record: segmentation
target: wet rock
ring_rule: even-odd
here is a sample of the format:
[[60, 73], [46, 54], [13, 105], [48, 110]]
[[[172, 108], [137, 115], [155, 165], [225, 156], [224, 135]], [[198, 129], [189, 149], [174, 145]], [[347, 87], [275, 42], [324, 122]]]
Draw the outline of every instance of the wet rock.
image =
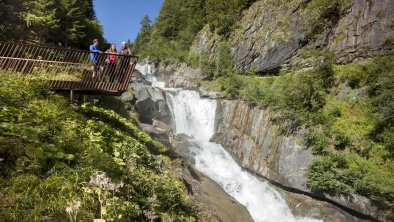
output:
[[184, 134], [178, 134], [173, 137], [170, 142], [171, 142], [171, 146], [174, 151], [189, 163], [194, 165], [195, 163], [195, 156], [196, 154], [191, 150], [194, 148], [196, 148], [196, 146], [189, 140], [193, 138], [189, 136]]
[[263, 176], [276, 181], [286, 186], [290, 186], [307, 192], [305, 170], [312, 159], [312, 155], [310, 151], [305, 149], [297, 142], [298, 138], [292, 135], [288, 136], [283, 135], [279, 132], [278, 127], [270, 121], [272, 114], [270, 111], [250, 107], [246, 102], [223, 100], [218, 102], [217, 115], [216, 133], [213, 138], [213, 141], [222, 145], [239, 162], [242, 167], [249, 169]]
[[346, 222], [366, 222], [369, 220], [360, 219], [352, 216], [345, 211], [335, 206], [324, 201], [320, 201], [307, 196], [306, 195], [288, 192], [282, 193], [293, 213], [294, 214], [303, 217], [321, 218], [325, 221]]
[[147, 81], [143, 75], [142, 74], [142, 73], [135, 69], [132, 76], [131, 82], [134, 83], [138, 83], [144, 85], [151, 85], [151, 82]]
[[373, 205], [369, 199], [360, 195], [355, 194], [349, 195], [330, 195], [326, 194], [325, 197], [351, 209], [364, 214], [365, 215], [369, 215], [381, 221], [387, 221], [384, 216], [383, 212], [379, 210], [376, 206]]
[[209, 178], [205, 176], [201, 173], [189, 166], [188, 168], [183, 168], [182, 177], [189, 191], [194, 196], [196, 200], [196, 204], [200, 206], [203, 210], [215, 216], [217, 221], [228, 222], [251, 222], [253, 221], [247, 209], [228, 194], [216, 183]]
[[167, 124], [171, 124], [171, 114], [166, 102], [165, 93], [158, 88], [154, 88], [150, 86], [139, 86], [134, 88], [135, 93], [134, 95], [135, 99], [135, 103], [134, 105], [135, 109], [139, 115], [140, 120], [142, 123], [151, 124], [153, 123], [153, 119], [157, 119]]

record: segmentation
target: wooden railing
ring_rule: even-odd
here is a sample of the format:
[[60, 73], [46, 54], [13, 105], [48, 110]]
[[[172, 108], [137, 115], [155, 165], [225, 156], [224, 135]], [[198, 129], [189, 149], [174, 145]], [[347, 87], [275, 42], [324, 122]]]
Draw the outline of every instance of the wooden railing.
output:
[[[81, 93], [92, 94], [120, 95], [126, 91], [136, 64], [138, 60], [136, 56], [112, 54], [106, 53], [98, 53], [80, 50], [50, 47], [37, 45], [4, 42], [0, 42], [0, 69], [7, 71], [23, 73], [27, 76], [37, 76], [49, 81], [51, 88], [55, 91], [77, 91]], [[112, 62], [108, 62], [110, 57], [112, 57]]]

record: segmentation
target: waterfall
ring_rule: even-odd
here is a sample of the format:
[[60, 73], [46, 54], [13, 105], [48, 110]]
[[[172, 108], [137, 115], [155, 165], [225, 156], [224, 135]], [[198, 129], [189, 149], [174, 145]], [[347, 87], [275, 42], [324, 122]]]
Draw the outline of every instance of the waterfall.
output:
[[138, 63], [137, 62], [135, 69], [139, 71], [144, 77], [144, 78], [152, 83], [152, 87], [164, 88], [165, 87], [165, 83], [163, 82], [157, 81], [157, 79], [154, 75], [153, 73], [154, 65], [147, 63], [142, 65]]
[[168, 105], [173, 115], [175, 122], [175, 134], [183, 133], [193, 137], [192, 141], [196, 146], [195, 151], [195, 167], [217, 183], [229, 194], [246, 207], [255, 222], [275, 222], [318, 221], [314, 219], [306, 218], [297, 218], [293, 216], [285, 201], [281, 196], [267, 181], [257, 178], [241, 168], [223, 148], [221, 145], [210, 142], [210, 138], [214, 135], [214, 127], [216, 108], [217, 105], [215, 100], [205, 99], [201, 99], [198, 92], [182, 90], [175, 92], [167, 92]]

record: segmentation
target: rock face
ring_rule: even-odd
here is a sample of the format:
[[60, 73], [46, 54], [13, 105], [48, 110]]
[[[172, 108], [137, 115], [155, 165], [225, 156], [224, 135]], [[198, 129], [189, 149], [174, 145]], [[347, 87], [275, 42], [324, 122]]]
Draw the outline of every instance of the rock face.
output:
[[223, 100], [218, 102], [217, 115], [216, 132], [212, 140], [217, 143], [221, 144], [228, 151], [229, 151], [241, 166], [269, 179], [278, 183], [304, 191], [309, 191], [306, 185], [306, 181], [305, 172], [312, 159], [312, 155], [310, 151], [301, 146], [297, 141], [297, 137], [293, 135], [285, 136], [279, 133], [278, 126], [273, 124], [270, 120], [272, 113], [269, 111], [251, 107], [243, 101], [235, 101]]
[[389, 35], [394, 33], [394, 0], [381, 0], [377, 1], [367, 0], [354, 0], [348, 12], [339, 22], [333, 33], [330, 37], [330, 50], [336, 53], [340, 62], [348, 62], [358, 58], [372, 56], [383, 53], [392, 49], [384, 44]]
[[282, 4], [271, 0], [263, 0], [255, 3], [245, 12], [243, 17], [240, 22], [239, 28], [233, 33], [230, 40], [230, 44], [234, 62], [235, 68], [240, 71], [246, 71], [252, 68], [256, 69], [260, 71], [270, 70], [279, 66], [292, 57], [298, 49], [305, 45], [307, 32], [303, 31], [307, 15], [301, 15], [297, 10], [302, 2], [302, 0], [290, 1]]
[[[295, 133], [288, 135], [284, 135], [278, 130], [283, 126], [273, 123], [270, 119], [275, 114], [267, 110], [252, 107], [243, 101], [231, 100], [222, 100], [218, 102], [215, 127], [215, 134], [212, 139], [215, 142], [222, 145], [242, 167], [251, 171], [286, 189], [309, 195], [329, 202], [346, 209], [358, 217], [367, 219], [385, 221], [382, 213], [376, 207], [372, 205], [370, 200], [362, 196], [357, 195], [347, 196], [338, 195], [334, 196], [320, 194], [316, 196], [306, 185], [306, 170], [313, 157], [310, 151], [298, 141], [303, 132], [300, 130]], [[354, 217], [352, 220], [348, 219], [349, 215], [342, 212], [342, 216], [337, 218], [335, 221], [357, 221]], [[324, 215], [331, 210], [321, 212]], [[302, 197], [309, 203], [309, 198]], [[321, 204], [319, 201], [314, 204]]]
[[136, 111], [140, 114], [140, 122], [148, 124], [153, 124], [153, 119], [159, 119], [167, 124], [171, 124], [171, 114], [166, 104], [166, 100], [165, 95], [160, 89], [149, 86], [143, 85], [134, 85], [135, 95], [135, 102], [134, 106]]
[[201, 70], [192, 68], [187, 66], [184, 62], [180, 64], [171, 64], [166, 66], [164, 65], [159, 65], [156, 70], [155, 75], [161, 80], [165, 82], [166, 83], [166, 87], [177, 88], [186, 88], [192, 90], [196, 90], [198, 87], [198, 85], [194, 83], [190, 80], [197, 79], [202, 79], [205, 77], [201, 74]]

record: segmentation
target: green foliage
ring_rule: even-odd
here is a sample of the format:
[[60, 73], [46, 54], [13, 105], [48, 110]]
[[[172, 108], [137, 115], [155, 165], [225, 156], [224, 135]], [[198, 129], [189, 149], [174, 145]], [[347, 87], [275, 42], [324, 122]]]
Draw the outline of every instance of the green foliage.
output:
[[[375, 202], [374, 204], [384, 210], [389, 218], [393, 217], [394, 192], [393, 169], [393, 137], [394, 133], [392, 112], [394, 87], [393, 71], [394, 65], [392, 55], [383, 57], [377, 57], [373, 59], [334, 67], [338, 86], [332, 92], [342, 91], [340, 97], [334, 94], [326, 98], [326, 104], [322, 109], [320, 120], [324, 119], [321, 132], [315, 131], [310, 134], [307, 140], [314, 150], [318, 147], [318, 154], [325, 156], [317, 160], [308, 168], [308, 186], [317, 191], [346, 193], [356, 193], [366, 196]], [[365, 95], [354, 96], [353, 91], [359, 91], [364, 88]], [[352, 88], [344, 96], [343, 94], [347, 83]], [[321, 146], [322, 140], [324, 147]]]
[[141, 25], [141, 31], [146, 30], [148, 30], [151, 26], [152, 21], [150, 19], [148, 15], [145, 15], [142, 19], [140, 23]]
[[382, 142], [392, 154], [394, 150], [393, 140], [394, 114], [393, 110], [394, 104], [394, 75], [393, 70], [394, 66], [393, 55], [380, 57], [370, 60], [368, 60], [353, 64], [349, 64], [345, 66], [337, 66], [336, 68], [339, 77], [339, 81], [346, 82], [353, 88], [358, 88], [367, 87], [368, 96], [371, 98], [371, 103], [376, 111], [378, 111], [379, 115], [377, 122], [374, 129], [371, 133], [371, 137], [378, 142]]
[[330, 143], [329, 138], [326, 131], [324, 129], [315, 127], [316, 128], [312, 130], [307, 133], [304, 139], [307, 145], [309, 145], [315, 155], [325, 155], [329, 153], [330, 152], [329, 147], [330, 147]]
[[228, 77], [223, 79], [224, 78], [221, 78], [223, 82], [222, 89], [222, 90], [226, 96], [229, 96], [230, 98], [234, 98], [238, 97], [243, 86], [240, 78], [237, 74], [233, 73], [230, 73]]
[[214, 78], [216, 65], [211, 60], [210, 62], [209, 54], [205, 52], [201, 52], [201, 53], [196, 55], [196, 54], [191, 53], [188, 57], [187, 61], [188, 66], [200, 69], [202, 73], [206, 80], [213, 80]]
[[243, 78], [236, 83], [245, 86], [240, 89], [240, 94], [242, 98], [256, 105], [264, 107], [270, 106], [281, 111], [281, 118], [287, 118], [293, 120], [297, 125], [310, 124], [317, 120], [319, 115], [319, 110], [326, 104], [326, 97], [335, 81], [334, 74], [331, 63], [331, 54], [320, 53], [321, 60], [314, 68], [301, 71], [293, 71], [285, 73], [278, 77], [256, 77], [252, 69], [249, 76]]
[[97, 38], [104, 42], [102, 27], [95, 17], [92, 0], [73, 0], [69, 1], [61, 0], [41, 0], [35, 1], [31, 0], [25, 1], [16, 0], [12, 1], [1, 2], [0, 17], [3, 22], [0, 26], [0, 40], [6, 41], [15, 40], [20, 40], [43, 44], [61, 44], [67, 47], [71, 46], [85, 49], [90, 45], [93, 38]]
[[39, 43], [44, 43], [47, 35], [51, 32], [58, 28], [59, 28], [59, 24], [60, 20], [56, 17], [56, 13], [55, 2], [51, 0], [38, 0], [36, 1], [29, 1], [25, 3], [26, 8], [26, 12], [23, 13], [23, 17], [27, 25], [30, 30], [31, 39], [37, 39]]
[[239, 19], [243, 10], [251, 5], [255, 0], [207, 0], [206, 3], [205, 8], [207, 16], [207, 22], [210, 26], [212, 31], [216, 31], [220, 35], [225, 36], [229, 36], [229, 35], [233, 29], [234, 25]]
[[0, 40], [13, 40], [21, 38], [25, 38], [28, 32], [25, 30], [26, 24], [21, 14], [25, 10], [23, 0], [14, 0], [12, 1], [0, 1], [0, 20], [2, 21], [0, 24]]
[[390, 210], [392, 210], [394, 205], [394, 191], [393, 187], [394, 183], [394, 179], [390, 173], [368, 161], [356, 155], [352, 155], [341, 153], [333, 154], [316, 159], [310, 166], [307, 173], [308, 179], [308, 185], [314, 192], [325, 192], [329, 193], [333, 192], [337, 192], [345, 194], [356, 193], [369, 197], [373, 201], [375, 205], [386, 211], [390, 214]]
[[384, 46], [391, 48], [393, 48], [394, 46], [394, 33], [390, 33], [386, 40], [385, 39]]
[[222, 42], [219, 46], [217, 55], [216, 62], [215, 78], [219, 77], [223, 77], [230, 76], [233, 71], [233, 64], [230, 50], [227, 44], [227, 43]]
[[[14, 73], [9, 74], [1, 73], [0, 96], [0, 201], [1, 208], [0, 217], [6, 221], [40, 221], [44, 220], [63, 221], [69, 217], [74, 221], [91, 221], [96, 218], [102, 218], [108, 221], [141, 221], [156, 218], [160, 220], [164, 218], [175, 221], [195, 221], [194, 211], [186, 204], [186, 196], [183, 184], [173, 172], [175, 165], [167, 157], [165, 165], [159, 166], [150, 150], [159, 155], [168, 154], [168, 149], [153, 140], [130, 121], [114, 112], [91, 104], [70, 106], [64, 98], [50, 94], [44, 81], [36, 80], [29, 80]], [[98, 185], [97, 175], [103, 175], [102, 185]]]

